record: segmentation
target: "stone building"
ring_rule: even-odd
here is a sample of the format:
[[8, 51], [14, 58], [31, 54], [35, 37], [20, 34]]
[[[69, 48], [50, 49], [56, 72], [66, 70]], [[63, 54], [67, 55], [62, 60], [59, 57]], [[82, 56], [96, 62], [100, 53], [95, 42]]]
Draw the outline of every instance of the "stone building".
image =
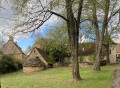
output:
[[37, 71], [43, 70], [45, 68], [45, 64], [41, 61], [39, 57], [35, 56], [37, 57], [33, 57], [31, 58], [26, 60], [23, 64], [23, 72], [27, 73]]
[[33, 48], [31, 52], [26, 60], [23, 64], [23, 72], [27, 72], [25, 73], [29, 72], [38, 71], [43, 69], [47, 67], [52, 67], [53, 63], [44, 50], [43, 50], [39, 48], [35, 48], [37, 47]]
[[110, 63], [117, 63], [116, 52], [116, 44], [115, 43], [113, 44], [109, 47], [110, 49], [109, 55]]
[[[78, 57], [78, 62], [94, 62], [93, 59], [94, 61], [93, 57], [94, 58], [96, 57], [92, 55], [95, 54], [95, 43], [90, 42], [92, 43], [87, 43], [81, 44], [81, 46], [78, 51], [79, 56]], [[116, 54], [116, 47], [116, 43], [112, 43], [109, 47], [109, 59], [111, 64], [117, 63]], [[106, 60], [106, 49], [104, 45], [102, 47], [102, 51], [103, 57], [102, 55], [101, 59]], [[69, 57], [65, 57], [63, 62], [67, 63], [71, 63], [72, 61], [70, 57], [69, 55]], [[120, 53], [117, 53], [119, 56]], [[120, 51], [120, 50], [117, 50], [118, 51]], [[92, 61], [91, 59], [92, 58]]]
[[7, 43], [3, 46], [2, 51], [4, 55], [13, 55], [15, 58], [25, 60], [25, 55], [22, 51], [21, 48], [17, 45], [17, 41], [15, 44], [14, 39], [14, 37], [13, 36], [9, 36], [9, 39]]

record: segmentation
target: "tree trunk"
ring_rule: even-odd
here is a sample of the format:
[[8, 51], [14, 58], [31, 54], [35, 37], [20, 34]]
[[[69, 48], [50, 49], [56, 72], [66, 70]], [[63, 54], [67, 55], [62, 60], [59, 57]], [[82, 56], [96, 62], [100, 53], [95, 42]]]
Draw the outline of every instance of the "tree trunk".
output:
[[70, 42], [71, 52], [71, 56], [73, 69], [72, 70], [73, 80], [76, 81], [80, 80], [81, 78], [79, 73], [79, 69], [78, 56], [78, 47], [79, 33], [79, 29], [81, 14], [82, 8], [82, 4], [83, 0], [80, 1], [82, 2], [79, 2], [78, 17], [78, 19], [76, 20], [73, 13], [72, 8], [72, 1], [70, 0], [66, 0], [66, 4], [67, 18], [69, 21], [67, 21], [68, 33]]
[[72, 69], [73, 80], [77, 81], [81, 79], [80, 77], [79, 70], [78, 56], [78, 43], [75, 43], [77, 44], [70, 42], [72, 43], [71, 46], [71, 56], [73, 68]]
[[[95, 59], [94, 66], [94, 70], [96, 71], [100, 71], [101, 70], [100, 67], [100, 59], [101, 51], [101, 47], [96, 45], [97, 46]], [[98, 45], [99, 45], [99, 44], [98, 43]]]
[[76, 34], [79, 34], [74, 31], [75, 29], [76, 31], [75, 26], [76, 26], [74, 22], [69, 23], [68, 21], [67, 26], [68, 24], [68, 29], [70, 32], [69, 38], [70, 40], [71, 52], [72, 66], [73, 66], [72, 70], [73, 80], [76, 81], [80, 80], [81, 78], [79, 73], [79, 69], [78, 56], [78, 35]]
[[109, 64], [110, 64], [109, 53], [109, 44], [107, 44], [106, 47], [106, 63]]
[[106, 0], [105, 3], [105, 13], [104, 20], [102, 26], [102, 30], [101, 34], [100, 39], [98, 39], [99, 35], [99, 31], [97, 18], [96, 11], [96, 2], [94, 2], [94, 0], [93, 1], [93, 22], [95, 27], [96, 33], [96, 42], [97, 40], [96, 45], [97, 43], [96, 47], [97, 45], [96, 50], [96, 54], [94, 68], [95, 71], [100, 71], [100, 61], [101, 51], [103, 43], [104, 36], [105, 30], [108, 24], [108, 16], [109, 10], [110, 0]]

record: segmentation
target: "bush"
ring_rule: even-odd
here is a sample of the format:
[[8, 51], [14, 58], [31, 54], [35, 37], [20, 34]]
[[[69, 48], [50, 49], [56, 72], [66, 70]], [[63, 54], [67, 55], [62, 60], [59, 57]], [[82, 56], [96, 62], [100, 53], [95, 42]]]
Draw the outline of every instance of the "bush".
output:
[[16, 61], [15, 60], [12, 56], [11, 56], [3, 55], [5, 56], [1, 56], [0, 59], [0, 72], [2, 73], [6, 73], [16, 71], [20, 69], [19, 66], [18, 62]]
[[14, 63], [18, 65], [19, 69], [22, 69], [24, 67], [22, 65], [24, 61], [20, 59], [13, 58]]
[[80, 60], [78, 60], [82, 63], [83, 62], [85, 57], [84, 56], [80, 56]]
[[95, 58], [95, 54], [92, 54], [88, 56], [88, 60], [91, 60], [89, 61], [94, 62]]
[[105, 66], [107, 64], [106, 61], [107, 60], [103, 60], [101, 61], [100, 62], [100, 66]]

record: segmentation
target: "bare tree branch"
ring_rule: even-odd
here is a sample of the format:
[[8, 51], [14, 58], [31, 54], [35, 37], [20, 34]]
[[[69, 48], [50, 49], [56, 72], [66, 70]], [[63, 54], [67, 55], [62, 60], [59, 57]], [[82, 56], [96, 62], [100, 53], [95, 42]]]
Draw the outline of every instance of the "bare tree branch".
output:
[[63, 19], [68, 22], [69, 20], [63, 16], [55, 12], [48, 10], [47, 11], [57, 16], [62, 18]]
[[118, 10], [111, 14], [109, 18], [108, 19], [108, 23], [110, 21], [112, 17], [116, 15], [116, 14], [120, 12], [120, 7]]

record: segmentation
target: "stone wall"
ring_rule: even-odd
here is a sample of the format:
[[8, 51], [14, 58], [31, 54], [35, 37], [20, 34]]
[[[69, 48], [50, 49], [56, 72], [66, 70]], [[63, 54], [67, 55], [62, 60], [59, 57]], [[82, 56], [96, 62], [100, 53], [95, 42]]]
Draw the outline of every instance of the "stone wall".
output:
[[[87, 56], [82, 56], [83, 60], [84, 58], [83, 62], [93, 62], [89, 59], [90, 57], [90, 55], [85, 55]], [[66, 63], [71, 63], [72, 62], [71, 57], [65, 57], [63, 62]], [[78, 62], [80, 62], [80, 60], [81, 56], [78, 56]]]
[[116, 45], [111, 45], [110, 48], [111, 51], [109, 56], [110, 58], [110, 63], [116, 63]]
[[4, 46], [2, 49], [2, 52], [6, 55], [12, 55], [16, 58], [18, 59], [22, 59], [25, 60], [25, 54], [21, 51], [20, 47], [19, 47], [16, 45], [15, 44], [13, 40], [13, 39], [9, 40], [8, 41]]
[[8, 41], [8, 43], [4, 46], [2, 50], [4, 54], [20, 54], [21, 52], [14, 43], [13, 41]]
[[38, 71], [40, 71], [44, 69], [44, 67], [23, 67], [23, 72], [28, 73]]
[[48, 64], [45, 60], [37, 50], [35, 47], [30, 54], [27, 59], [29, 59], [35, 56], [39, 56], [40, 60], [43, 61], [46, 66], [48, 66]]

